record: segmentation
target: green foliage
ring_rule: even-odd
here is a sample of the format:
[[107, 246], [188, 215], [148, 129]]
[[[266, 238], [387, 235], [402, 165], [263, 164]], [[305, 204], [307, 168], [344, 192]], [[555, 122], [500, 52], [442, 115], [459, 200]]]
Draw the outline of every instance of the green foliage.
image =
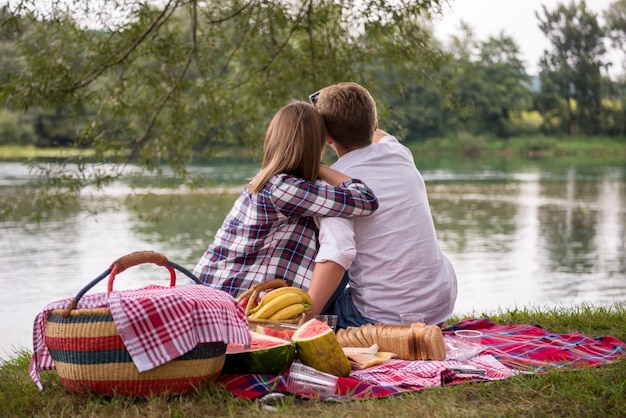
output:
[[[430, 16], [445, 3], [439, 0], [396, 2], [365, 1], [360, 3], [313, 0], [255, 2], [250, 0], [162, 3], [121, 0], [102, 2], [53, 2], [45, 9], [35, 0], [18, 0], [0, 9], [0, 98], [2, 143], [20, 143], [92, 150], [93, 160], [67, 158], [54, 170], [41, 170], [44, 193], [63, 194], [90, 185], [106, 185], [122, 172], [92, 168], [91, 163], [135, 163], [158, 172], [166, 163], [191, 186], [198, 183], [185, 169], [193, 158], [213, 156], [230, 148], [245, 149], [249, 155], [259, 155], [266, 125], [275, 111], [293, 98], [303, 99], [320, 87], [343, 80], [355, 80], [371, 90], [379, 106], [380, 126], [409, 142], [443, 137], [439, 144], [474, 156], [482, 148], [507, 148], [491, 139], [537, 134], [554, 135], [582, 133], [624, 136], [626, 132], [626, 89], [623, 82], [601, 77], [604, 32], [583, 1], [544, 12], [540, 26], [555, 48], [544, 57], [540, 93], [529, 92], [529, 81], [514, 40], [503, 34], [479, 42], [466, 24], [445, 48], [432, 38]], [[624, 39], [624, 0], [614, 2], [607, 12], [607, 32], [616, 45]], [[520, 115], [535, 108], [542, 114], [542, 125], [528, 123]], [[542, 138], [532, 148], [543, 149]], [[70, 181], [66, 188], [57, 176]]]
[[156, 172], [166, 164], [191, 186], [199, 183], [186, 170], [193, 156], [211, 156], [230, 146], [259, 151], [267, 124], [276, 110], [293, 98], [305, 99], [310, 92], [340, 80], [355, 80], [377, 92], [377, 81], [372, 66], [380, 62], [408, 67], [421, 79], [420, 74], [438, 75], [443, 56], [433, 45], [422, 21], [429, 11], [440, 6], [440, 0], [393, 2], [366, 1], [360, 7], [324, 0], [280, 1], [228, 1], [149, 3], [133, 0], [118, 0], [110, 2], [54, 2], [42, 9], [35, 0], [20, 0], [3, 9], [2, 27], [11, 43], [1, 64], [6, 70], [0, 100], [12, 109], [27, 113], [35, 128], [37, 146], [68, 146], [93, 150], [93, 159], [70, 156], [53, 164], [32, 166], [42, 182], [36, 206], [51, 209], [63, 205], [64, 198], [73, 198], [85, 186], [103, 187], [123, 175], [123, 165], [129, 161]]
[[602, 79], [600, 70], [605, 64], [602, 60], [606, 50], [603, 42], [604, 32], [597, 20], [597, 16], [586, 8], [586, 3], [582, 1], [577, 4], [573, 2], [568, 6], [559, 4], [553, 12], [543, 6], [543, 16], [537, 15], [540, 21], [539, 27], [552, 44], [553, 49], [545, 52], [540, 64], [542, 85], [538, 108], [544, 116], [547, 126], [551, 125], [554, 118], [559, 121], [561, 129], [572, 134], [600, 134], [600, 127]]
[[617, 48], [623, 51], [626, 50], [626, 0], [616, 0], [610, 4], [608, 9], [605, 11], [604, 15], [606, 22], [607, 33], [613, 44]]
[[530, 98], [530, 93], [527, 86], [529, 79], [519, 55], [519, 50], [513, 39], [504, 35], [497, 37], [490, 37], [487, 41], [478, 43], [473, 40], [473, 34], [466, 28], [467, 40], [458, 46], [465, 45], [466, 50], [460, 52], [456, 67], [464, 70], [454, 77], [455, 91], [462, 104], [470, 106], [471, 111], [461, 119], [467, 122], [464, 126], [474, 133], [490, 133], [501, 138], [507, 138], [511, 135], [513, 118], [520, 115], [522, 111], [529, 108]]
[[[405, 2], [401, 5], [372, 0], [354, 8], [351, 4], [323, 1], [221, 1], [151, 4], [130, 0], [88, 5], [84, 10], [66, 8], [62, 3], [53, 3], [48, 14], [37, 8], [36, 1], [21, 0], [8, 12], [18, 16], [19, 27], [13, 31], [21, 60], [20, 69], [10, 72], [10, 81], [2, 91], [2, 98], [14, 108], [25, 110], [37, 106], [48, 112], [62, 110], [74, 123], [76, 146], [93, 148], [98, 158], [113, 162], [133, 160], [150, 169], [157, 169], [165, 161], [180, 175], [186, 176], [185, 165], [194, 153], [210, 155], [222, 146], [234, 144], [259, 149], [267, 123], [275, 110], [293, 98], [303, 98], [324, 85], [347, 79], [355, 80], [375, 90], [376, 81], [369, 69], [374, 61], [383, 60], [409, 66], [416, 73], [437, 74], [442, 55], [430, 43], [430, 34], [422, 25], [423, 15], [439, 5], [439, 0]], [[105, 10], [112, 10], [117, 19], [106, 20]], [[57, 139], [43, 143], [68, 144]]]
[[389, 130], [408, 141], [421, 140], [430, 137], [448, 136], [458, 131], [466, 131], [475, 135], [490, 135], [502, 138], [509, 138], [514, 131], [513, 120], [530, 107], [531, 95], [528, 89], [528, 77], [519, 56], [519, 50], [512, 38], [505, 36], [491, 37], [485, 42], [477, 42], [470, 27], [464, 26], [461, 37], [454, 37], [443, 66], [440, 83], [429, 82], [421, 83], [411, 77], [412, 72], [397, 67], [380, 72], [385, 85], [400, 87], [400, 93], [388, 88], [394, 94], [382, 95], [382, 101], [391, 108], [392, 117]]
[[9, 110], [0, 108], [0, 145], [6, 145], [10, 144], [25, 145], [33, 144], [35, 140], [35, 136], [31, 125], [25, 123], [20, 120], [20, 114]]

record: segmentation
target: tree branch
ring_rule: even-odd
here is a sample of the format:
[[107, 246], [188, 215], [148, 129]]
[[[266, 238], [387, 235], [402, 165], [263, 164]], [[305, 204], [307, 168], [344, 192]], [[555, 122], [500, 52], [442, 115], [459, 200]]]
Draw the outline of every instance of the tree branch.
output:
[[144, 147], [150, 140], [150, 135], [157, 121], [159, 116], [172, 95], [177, 89], [179, 85], [188, 71], [191, 64], [198, 50], [197, 39], [198, 18], [197, 15], [197, 0], [191, 0], [192, 7], [190, 12], [191, 14], [191, 20], [192, 48], [189, 53], [186, 61], [179, 75], [166, 94], [161, 99], [155, 113], [142, 137], [136, 140], [127, 161], [130, 161], [138, 155], [140, 149]]
[[209, 24], [220, 24], [230, 20], [239, 15], [243, 13], [243, 11], [256, 2], [251, 2], [244, 4], [240, 9], [234, 12], [230, 15], [216, 20], [210, 20], [206, 22]]
[[275, 61], [287, 44], [304, 18], [308, 8], [308, 4], [312, 0], [310, 0], [304, 4], [299, 11], [297, 18], [290, 30], [288, 35], [279, 47], [274, 52], [267, 63], [260, 68], [260, 71], [263, 72], [267, 70]]
[[247, 20], [246, 18], [246, 29], [243, 33], [234, 49], [232, 50], [223, 66], [220, 71], [220, 74], [225, 74], [236, 53], [241, 47], [249, 32], [250, 27], [249, 22], [250, 24], [250, 15], [253, 11], [251, 10], [249, 15]]
[[167, 13], [170, 6], [173, 0], [170, 0], [165, 6], [161, 13], [140, 37], [136, 39], [134, 43], [115, 60], [104, 65], [90, 75], [85, 79], [79, 82], [75, 83], [68, 89], [65, 91], [72, 91], [80, 89], [90, 84], [108, 69], [120, 64], [127, 60], [131, 53], [144, 41], [148, 38], [148, 36], [156, 31], [164, 24], [177, 8], [180, 0], [176, 0], [172, 8], [172, 10]]

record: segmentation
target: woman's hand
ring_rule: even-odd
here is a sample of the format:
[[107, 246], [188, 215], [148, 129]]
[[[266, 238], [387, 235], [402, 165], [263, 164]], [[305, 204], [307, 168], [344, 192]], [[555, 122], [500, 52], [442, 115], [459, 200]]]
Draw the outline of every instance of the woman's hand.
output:
[[324, 164], [320, 164], [319, 175], [320, 178], [329, 184], [333, 186], [338, 186], [344, 181], [350, 179], [350, 177], [345, 175], [342, 173], [329, 167]]
[[380, 139], [381, 139], [386, 136], [389, 135], [388, 133], [380, 129], [376, 129], [375, 133], [374, 131], [373, 141], [371, 142], [376, 143], [380, 141]]

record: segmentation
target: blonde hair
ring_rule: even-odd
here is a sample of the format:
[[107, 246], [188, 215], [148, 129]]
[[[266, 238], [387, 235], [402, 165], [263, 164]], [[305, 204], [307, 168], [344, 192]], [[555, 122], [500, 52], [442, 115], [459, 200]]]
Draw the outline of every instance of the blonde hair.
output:
[[326, 129], [323, 118], [314, 106], [302, 101], [293, 101], [277, 111], [270, 123], [265, 136], [263, 161], [260, 172], [253, 178], [247, 189], [252, 193], [257, 193], [261, 191], [271, 177], [280, 173], [290, 174], [312, 182], [318, 178], [321, 155], [325, 145]]
[[354, 82], [344, 82], [326, 87], [321, 90], [316, 105], [324, 120], [329, 134], [335, 142], [349, 150], [363, 147], [370, 144], [377, 126], [377, 114], [375, 101], [367, 89]]

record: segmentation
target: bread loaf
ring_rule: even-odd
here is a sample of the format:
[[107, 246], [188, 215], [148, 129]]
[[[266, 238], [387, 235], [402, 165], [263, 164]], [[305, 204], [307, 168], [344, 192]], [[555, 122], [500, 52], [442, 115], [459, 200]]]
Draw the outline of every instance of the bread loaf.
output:
[[395, 353], [397, 358], [407, 360], [444, 360], [446, 356], [446, 350], [442, 332], [438, 326], [419, 323], [403, 325], [377, 323], [376, 325], [368, 324], [358, 327], [350, 327], [338, 330], [336, 334], [341, 347], [369, 347], [376, 343], [381, 351]]

